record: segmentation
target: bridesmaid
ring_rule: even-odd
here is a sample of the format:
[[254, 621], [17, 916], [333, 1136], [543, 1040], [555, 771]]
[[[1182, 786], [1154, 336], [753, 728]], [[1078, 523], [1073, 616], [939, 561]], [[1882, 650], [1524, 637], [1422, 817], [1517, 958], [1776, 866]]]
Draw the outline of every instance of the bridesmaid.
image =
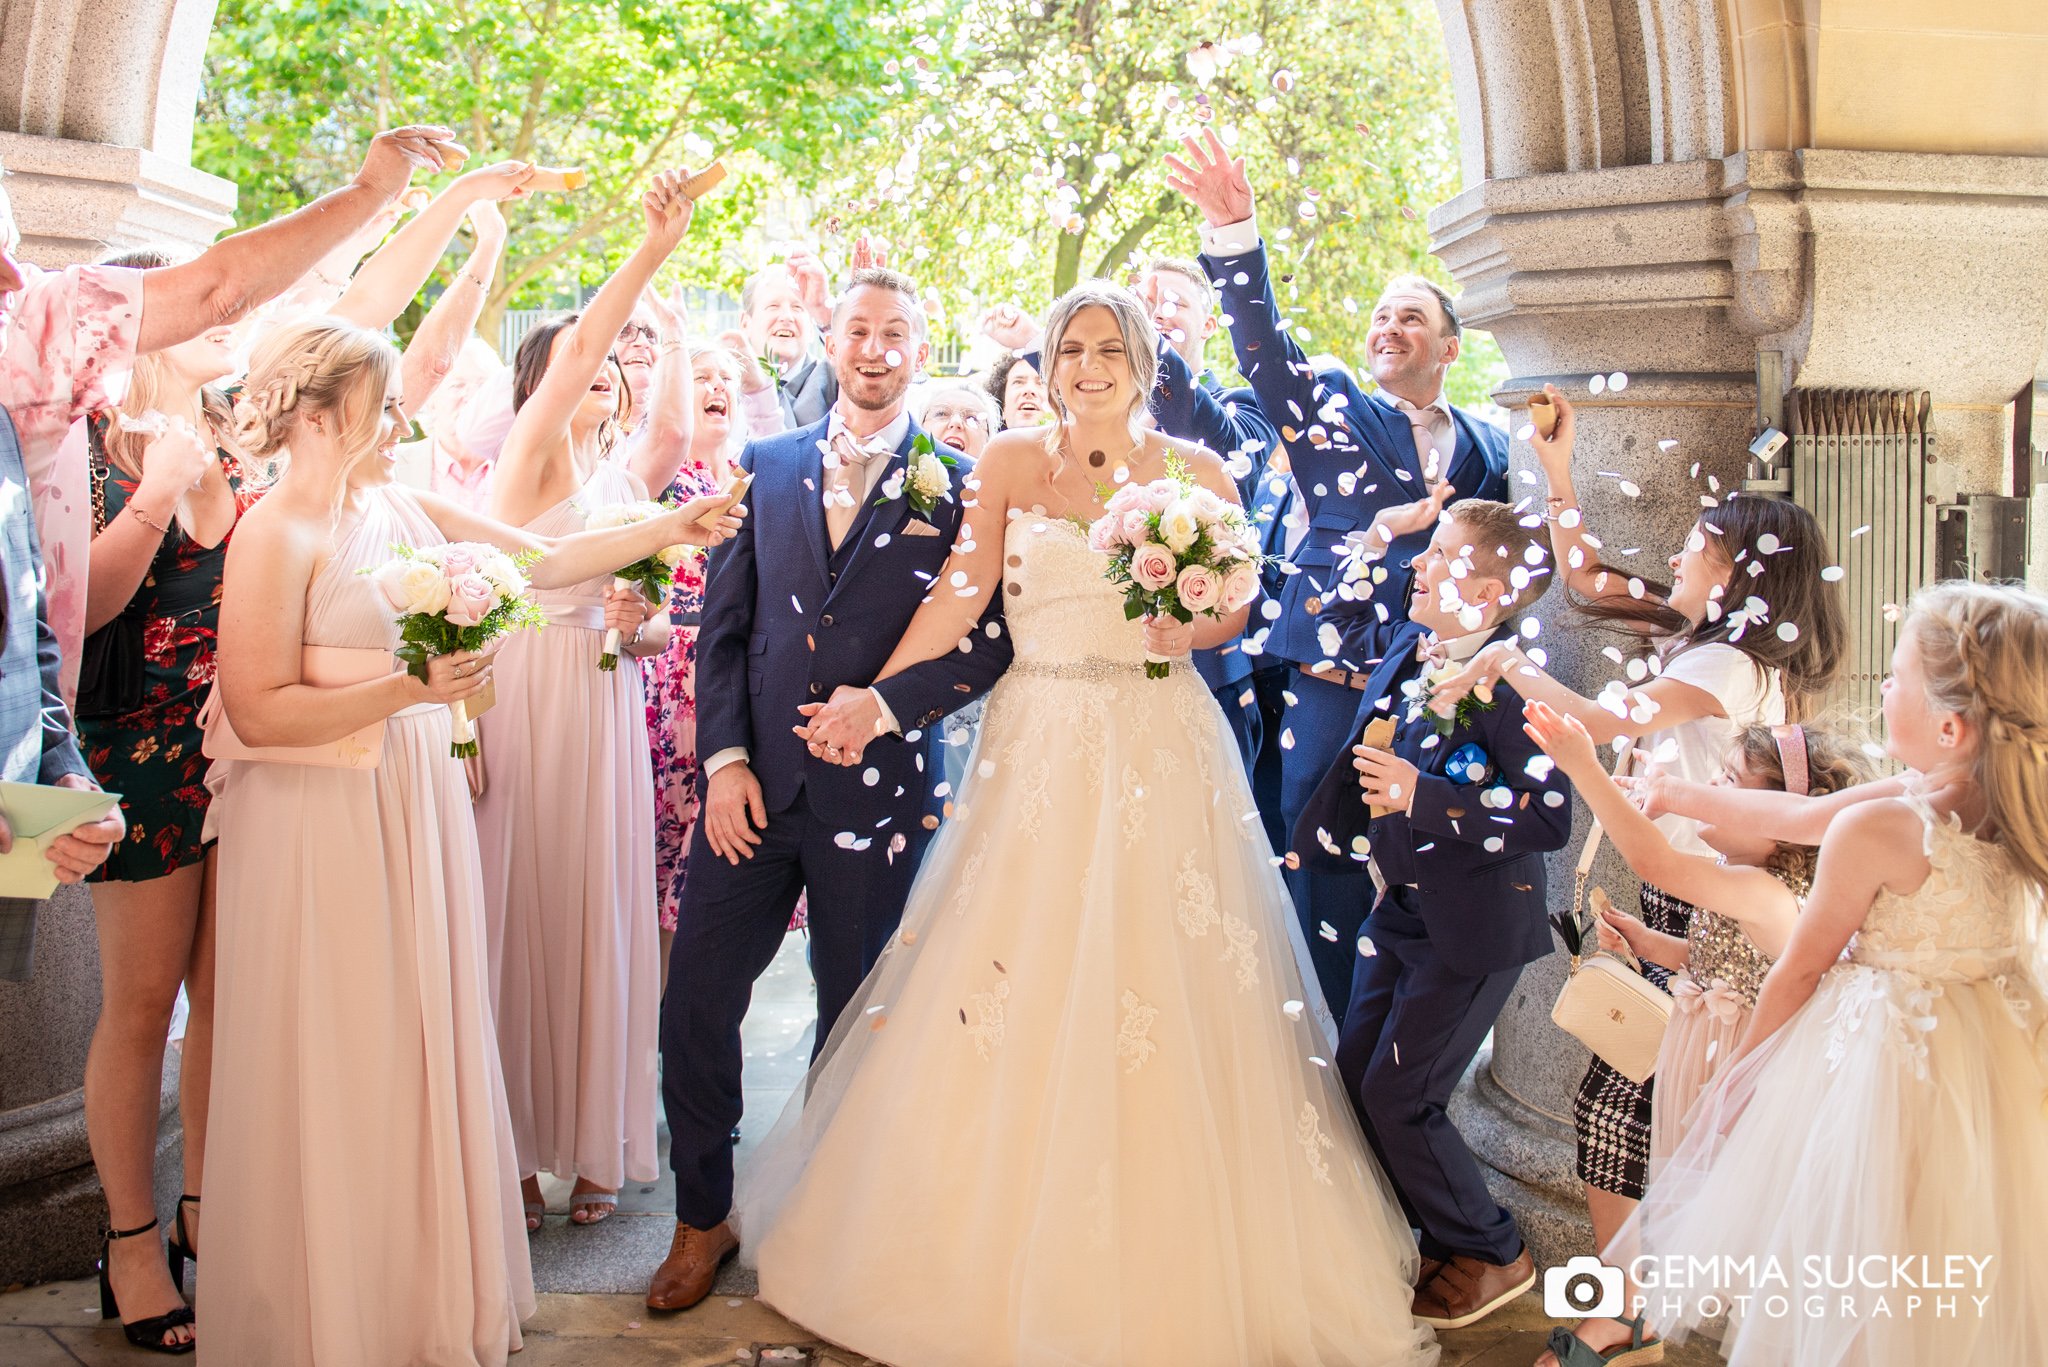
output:
[[[698, 816], [695, 685], [697, 620], [702, 608], [705, 566], [694, 556], [678, 567], [666, 609], [671, 625], [667, 650], [642, 658], [654, 784], [654, 842], [662, 991], [666, 989], [669, 950], [676, 927], [690, 835]], [[666, 496], [673, 502], [714, 493], [732, 478], [737, 450], [747, 435], [746, 425], [738, 420], [741, 362], [723, 345], [698, 345], [689, 350], [696, 413], [689, 452]]]
[[[571, 1222], [590, 1225], [610, 1216], [623, 1180], [654, 1181], [658, 1175], [654, 1112], [659, 994], [652, 773], [640, 670], [596, 668], [607, 627], [621, 629], [627, 655], [646, 656], [667, 649], [666, 608], [596, 577], [539, 596], [550, 628], [509, 640], [499, 660], [497, 706], [486, 721], [484, 749], [490, 774], [476, 810], [488, 918], [493, 1002], [528, 1229], [537, 1229], [544, 1209], [538, 1173], [573, 1176]], [[675, 173], [665, 173], [645, 198], [646, 238], [582, 312], [539, 325], [524, 337], [514, 360], [514, 419], [491, 482], [491, 516], [540, 536], [576, 533], [592, 510], [647, 498], [673, 481], [691, 442], [690, 370], [679, 335], [663, 339], [645, 401], [628, 400], [614, 347], [649, 282], [683, 237], [692, 209]], [[615, 453], [623, 414], [645, 408], [644, 425]]]
[[513, 1185], [514, 1156], [488, 998], [480, 865], [462, 766], [450, 757], [447, 706], [490, 683], [490, 656], [463, 652], [433, 660], [424, 684], [402, 670], [338, 688], [303, 682], [300, 651], [310, 644], [389, 656], [397, 642], [393, 615], [363, 571], [388, 559], [393, 548], [471, 539], [538, 556], [528, 574], [542, 588], [579, 583], [671, 544], [711, 539], [694, 521], [719, 507], [707, 499], [637, 526], [559, 538], [533, 536], [391, 482], [397, 439], [405, 429], [398, 353], [376, 334], [329, 318], [284, 328], [259, 349], [239, 418], [239, 439], [251, 459], [288, 456], [282, 476], [241, 523], [230, 552], [221, 617], [219, 689], [240, 740], [252, 746], [321, 746], [381, 721], [382, 760], [369, 771], [284, 762], [221, 761], [213, 766], [211, 828], [220, 835], [216, 1023], [202, 1362], [504, 1364], [535, 1301]]

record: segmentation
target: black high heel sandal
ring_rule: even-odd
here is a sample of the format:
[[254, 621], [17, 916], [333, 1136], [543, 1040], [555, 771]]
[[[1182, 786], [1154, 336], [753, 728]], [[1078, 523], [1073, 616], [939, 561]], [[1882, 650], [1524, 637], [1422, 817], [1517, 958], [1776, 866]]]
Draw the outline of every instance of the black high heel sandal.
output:
[[178, 1200], [173, 1232], [167, 1243], [167, 1258], [170, 1274], [181, 1295], [185, 1294], [185, 1271], [187, 1262], [196, 1264], [197, 1256], [186, 1229], [185, 1208], [188, 1203], [195, 1206], [200, 1204], [200, 1197], [182, 1193]]
[[102, 1257], [99, 1264], [99, 1282], [102, 1318], [120, 1321], [126, 1339], [134, 1346], [156, 1352], [172, 1355], [188, 1354], [196, 1349], [196, 1339], [166, 1341], [165, 1336], [177, 1328], [193, 1324], [194, 1312], [190, 1306], [182, 1305], [164, 1314], [131, 1323], [121, 1319], [118, 1305], [111, 1288], [109, 1268], [111, 1241], [145, 1235], [157, 1229], [160, 1222], [153, 1218], [148, 1224], [128, 1230], [106, 1229], [103, 1234]]

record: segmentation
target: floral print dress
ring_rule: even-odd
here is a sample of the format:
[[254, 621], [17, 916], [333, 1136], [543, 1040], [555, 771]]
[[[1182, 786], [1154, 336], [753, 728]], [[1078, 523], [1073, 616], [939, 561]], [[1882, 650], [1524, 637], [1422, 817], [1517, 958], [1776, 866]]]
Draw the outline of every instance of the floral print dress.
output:
[[[201, 833], [210, 799], [204, 780], [209, 762], [202, 754], [198, 713], [213, 684], [224, 567], [232, 532], [213, 548], [200, 545], [173, 521], [127, 610], [143, 615], [144, 680], [140, 707], [121, 715], [77, 719], [86, 762], [103, 789], [119, 793], [128, 833], [90, 878], [94, 881], [147, 882], [201, 861], [206, 846]], [[104, 501], [107, 522], [119, 516], [140, 483], [116, 468], [105, 466]], [[257, 496], [244, 488], [240, 468], [228, 451], [219, 454], [235, 499], [237, 522]], [[105, 414], [94, 414], [87, 423], [94, 471], [104, 467]]]
[[[695, 686], [697, 626], [704, 600], [705, 564], [703, 555], [687, 556], [675, 572], [667, 607], [673, 626], [667, 651], [641, 660], [655, 785], [656, 871], [659, 922], [662, 930], [675, 930], [691, 835], [699, 813]], [[717, 492], [711, 472], [702, 465], [686, 465], [667, 492], [667, 501], [680, 502]]]

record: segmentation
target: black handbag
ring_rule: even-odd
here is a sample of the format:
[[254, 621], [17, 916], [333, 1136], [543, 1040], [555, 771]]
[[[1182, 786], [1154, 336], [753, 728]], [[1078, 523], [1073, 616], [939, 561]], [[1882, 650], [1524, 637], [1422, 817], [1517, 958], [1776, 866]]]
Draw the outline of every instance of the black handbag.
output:
[[[74, 713], [81, 720], [124, 716], [140, 708], [144, 693], [144, 615], [135, 611], [132, 603], [112, 620], [86, 637], [81, 657], [79, 684]], [[106, 528], [105, 481], [111, 472], [103, 455], [92, 462], [92, 490], [95, 536]]]

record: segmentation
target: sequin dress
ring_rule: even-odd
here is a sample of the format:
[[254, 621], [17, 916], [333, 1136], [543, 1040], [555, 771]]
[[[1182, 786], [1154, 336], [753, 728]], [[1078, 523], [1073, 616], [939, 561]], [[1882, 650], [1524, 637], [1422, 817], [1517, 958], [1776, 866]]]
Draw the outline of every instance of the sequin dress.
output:
[[1332, 1070], [1304, 946], [1256, 813], [1236, 744], [1211, 693], [1184, 659], [1164, 681], [1145, 677], [1142, 636], [1078, 527], [1027, 515], [1006, 528], [1006, 612], [1016, 660], [991, 693], [968, 781], [918, 874], [900, 926], [783, 1118], [741, 1178], [738, 1217], [766, 1302], [817, 1333], [896, 1367], [1069, 1367], [1426, 1364], [1437, 1358], [1431, 1332], [1409, 1316], [1415, 1245]]

